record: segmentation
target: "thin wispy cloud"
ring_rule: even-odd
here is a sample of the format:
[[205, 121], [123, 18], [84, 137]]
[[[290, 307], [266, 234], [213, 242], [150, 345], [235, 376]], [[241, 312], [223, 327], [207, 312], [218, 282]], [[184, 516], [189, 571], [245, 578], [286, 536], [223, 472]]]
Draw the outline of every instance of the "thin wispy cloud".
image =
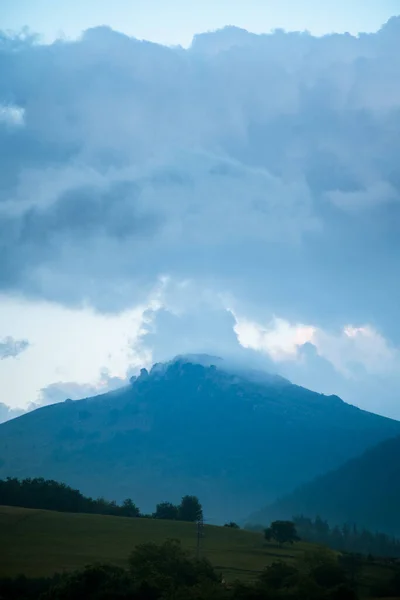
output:
[[27, 349], [30, 345], [28, 340], [17, 340], [10, 336], [0, 339], [0, 360], [4, 360], [10, 358], [15, 358]]

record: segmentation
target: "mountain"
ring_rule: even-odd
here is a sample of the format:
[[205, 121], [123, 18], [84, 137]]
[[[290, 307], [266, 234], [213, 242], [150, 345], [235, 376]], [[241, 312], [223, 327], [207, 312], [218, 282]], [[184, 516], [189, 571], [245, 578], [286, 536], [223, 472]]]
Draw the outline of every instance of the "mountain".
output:
[[268, 507], [251, 516], [250, 522], [259, 523], [269, 523], [272, 519], [289, 518], [295, 515], [303, 515], [309, 517], [321, 516], [331, 524], [355, 523], [372, 531], [381, 531], [393, 535], [400, 536], [400, 436], [396, 436], [369, 449], [359, 457], [350, 460], [340, 467], [300, 487], [288, 495], [278, 500]]
[[241, 370], [234, 366], [225, 367], [223, 361], [212, 357], [179, 357], [169, 363], [155, 365], [149, 373], [145, 370], [126, 387], [97, 397], [47, 406], [0, 425], [0, 477], [13, 476], [19, 477], [38, 476], [57, 479], [78, 488], [85, 494], [119, 500], [130, 497], [145, 511], [153, 510], [155, 503], [164, 500], [176, 501], [184, 494], [197, 494], [202, 501], [207, 519], [218, 521], [243, 517], [256, 507], [270, 502], [313, 477], [336, 467], [378, 442], [400, 433], [400, 423], [353, 407], [335, 396], [325, 396], [294, 385], [282, 378], [264, 373]]

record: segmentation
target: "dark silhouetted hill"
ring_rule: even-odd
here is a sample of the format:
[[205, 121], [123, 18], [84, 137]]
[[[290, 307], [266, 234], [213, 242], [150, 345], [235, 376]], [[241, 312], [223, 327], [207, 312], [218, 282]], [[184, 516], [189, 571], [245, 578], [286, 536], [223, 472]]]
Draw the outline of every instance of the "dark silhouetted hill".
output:
[[285, 518], [289, 515], [304, 515], [311, 518], [320, 515], [332, 524], [354, 523], [361, 527], [365, 527], [373, 531], [382, 531], [400, 537], [400, 436], [381, 442], [358, 457], [350, 460], [340, 467], [302, 486], [258, 513], [253, 515], [250, 520], [254, 522], [267, 522], [276, 518]]

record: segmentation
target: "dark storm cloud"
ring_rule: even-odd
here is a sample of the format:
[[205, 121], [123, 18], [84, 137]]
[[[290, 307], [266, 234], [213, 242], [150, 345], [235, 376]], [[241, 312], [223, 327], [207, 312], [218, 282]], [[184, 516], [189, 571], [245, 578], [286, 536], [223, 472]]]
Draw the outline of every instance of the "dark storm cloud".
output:
[[146, 214], [139, 214], [136, 208], [137, 189], [133, 182], [117, 181], [102, 186], [84, 185], [69, 189], [63, 192], [50, 204], [41, 206], [34, 203], [22, 211], [10, 212], [0, 217], [0, 232], [4, 258], [1, 271], [4, 283], [16, 284], [24, 287], [24, 281], [31, 285], [30, 271], [38, 267], [54, 267], [55, 261], [60, 260], [65, 252], [69, 252], [72, 260], [72, 248], [77, 247], [85, 254], [85, 247], [102, 238], [109, 241], [118, 240], [122, 243], [132, 235], [139, 239], [155, 234], [158, 224], [158, 215]]
[[[44, 46], [4, 37], [0, 47], [0, 103], [6, 116], [0, 123], [1, 170], [0, 205], [1, 284], [3, 291], [17, 290], [69, 304], [87, 299], [100, 310], [118, 310], [140, 300], [161, 275], [192, 279], [233, 294], [239, 306], [259, 320], [276, 312], [293, 321], [336, 326], [347, 322], [370, 323], [398, 342], [400, 335], [397, 313], [400, 300], [398, 277], [400, 250], [400, 182], [397, 165], [400, 148], [400, 20], [394, 18], [376, 34], [314, 37], [305, 33], [256, 36], [233, 28], [196, 37], [190, 50], [173, 49], [138, 41], [103, 27], [87, 31], [81, 40]], [[23, 111], [23, 123], [15, 117], [17, 108]]]

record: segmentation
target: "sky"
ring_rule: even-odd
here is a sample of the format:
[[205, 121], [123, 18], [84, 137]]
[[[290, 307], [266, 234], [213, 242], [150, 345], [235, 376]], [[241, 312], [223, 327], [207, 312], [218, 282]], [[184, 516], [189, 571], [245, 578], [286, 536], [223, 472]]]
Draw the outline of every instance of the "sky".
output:
[[348, 32], [356, 34], [360, 31], [375, 31], [392, 16], [400, 13], [400, 0], [334, 0], [305, 0], [195, 0], [191, 3], [184, 0], [108, 0], [72, 0], [68, 2], [49, 0], [2, 0], [0, 9], [2, 28], [17, 31], [25, 26], [42, 35], [44, 40], [49, 42], [63, 35], [69, 38], [77, 38], [82, 31], [91, 27], [105, 24], [128, 35], [163, 44], [189, 46], [195, 34], [232, 25], [257, 33], [265, 33], [277, 27], [292, 31], [307, 30], [316, 35], [334, 32]]
[[400, 149], [400, 17], [400, 2], [279, 2], [257, 1], [172, 2], [98, 1], [58, 3], [48, 0], [0, 0], [0, 12], [0, 198], [0, 422], [41, 405], [83, 397], [121, 386], [140, 368], [184, 352], [206, 352], [240, 359], [247, 364], [283, 374], [294, 382], [327, 394], [336, 394], [365, 409], [400, 419], [400, 323], [397, 316], [400, 303], [400, 184], [397, 161]]

